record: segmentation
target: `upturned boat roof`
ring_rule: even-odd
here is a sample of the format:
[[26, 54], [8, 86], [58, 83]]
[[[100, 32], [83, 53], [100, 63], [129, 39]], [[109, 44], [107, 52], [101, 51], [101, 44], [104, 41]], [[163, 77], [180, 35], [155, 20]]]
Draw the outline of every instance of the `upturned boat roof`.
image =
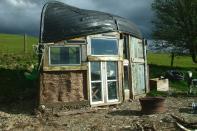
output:
[[68, 5], [60, 2], [55, 1], [53, 2], [48, 2], [43, 8], [41, 17], [40, 34], [40, 42], [43, 43], [55, 42], [68, 39], [85, 36], [95, 34], [111, 32], [120, 32], [127, 33], [133, 36], [140, 38], [142, 38], [141, 32], [140, 31], [135, 24], [134, 24], [130, 21], [124, 18], [114, 15], [107, 13], [97, 11], [81, 9], [71, 6]]

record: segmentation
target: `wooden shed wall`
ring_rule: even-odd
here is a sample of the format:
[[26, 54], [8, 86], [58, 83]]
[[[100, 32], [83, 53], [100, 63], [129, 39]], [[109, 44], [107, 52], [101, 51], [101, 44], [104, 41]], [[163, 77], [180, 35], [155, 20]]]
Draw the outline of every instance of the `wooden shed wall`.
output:
[[87, 85], [87, 71], [57, 71], [53, 72], [45, 72], [41, 73], [40, 80], [40, 104], [50, 103], [63, 102], [77, 102], [85, 100], [88, 100]]

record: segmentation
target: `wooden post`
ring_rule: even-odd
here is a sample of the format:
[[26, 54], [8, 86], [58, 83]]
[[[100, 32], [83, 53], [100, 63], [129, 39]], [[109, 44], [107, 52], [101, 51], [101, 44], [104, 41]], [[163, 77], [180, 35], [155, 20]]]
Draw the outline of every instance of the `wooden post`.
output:
[[173, 51], [171, 54], [171, 67], [173, 67], [175, 54], [174, 53]]
[[26, 34], [24, 34], [24, 43], [23, 41], [24, 49], [24, 53], [26, 53]]

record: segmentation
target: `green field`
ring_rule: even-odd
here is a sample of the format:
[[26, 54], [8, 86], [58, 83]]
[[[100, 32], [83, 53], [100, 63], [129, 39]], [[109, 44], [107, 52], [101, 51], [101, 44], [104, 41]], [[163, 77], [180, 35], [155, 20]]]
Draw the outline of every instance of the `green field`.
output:
[[[0, 34], [0, 53], [23, 53], [24, 51], [24, 36], [22, 35], [18, 35], [4, 34]], [[31, 53], [33, 48], [33, 44], [34, 45], [38, 43], [38, 39], [35, 37], [30, 36], [26, 36], [26, 51], [27, 53]]]
[[[156, 53], [158, 54], [152, 53], [148, 53], [148, 64], [154, 64], [164, 66], [170, 66], [171, 62], [171, 58], [170, 54], [164, 54], [160, 53], [162, 54]], [[193, 63], [191, 57], [189, 56], [176, 56], [174, 60], [174, 65], [172, 66], [176, 67], [189, 68], [197, 68], [197, 64]]]

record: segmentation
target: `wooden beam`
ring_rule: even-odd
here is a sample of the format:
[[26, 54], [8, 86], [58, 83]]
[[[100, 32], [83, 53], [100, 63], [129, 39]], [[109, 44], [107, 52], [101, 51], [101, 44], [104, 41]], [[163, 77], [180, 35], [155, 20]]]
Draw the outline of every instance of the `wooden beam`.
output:
[[87, 65], [80, 65], [78, 66], [49, 66], [43, 67], [43, 70], [46, 71], [64, 71], [77, 70], [87, 70]]
[[123, 57], [115, 56], [88, 56], [88, 61], [123, 61]]

